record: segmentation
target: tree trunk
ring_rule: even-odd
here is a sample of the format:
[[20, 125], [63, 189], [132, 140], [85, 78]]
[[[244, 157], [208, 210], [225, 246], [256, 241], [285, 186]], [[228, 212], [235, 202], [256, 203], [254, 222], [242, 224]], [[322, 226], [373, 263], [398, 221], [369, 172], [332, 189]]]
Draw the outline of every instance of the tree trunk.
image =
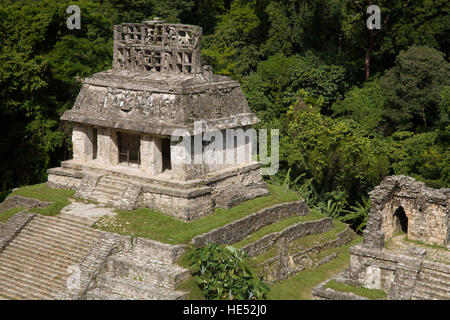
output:
[[370, 76], [370, 69], [371, 55], [374, 50], [376, 35], [372, 30], [369, 30], [370, 38], [369, 48], [367, 49], [365, 59], [365, 79], [367, 80]]

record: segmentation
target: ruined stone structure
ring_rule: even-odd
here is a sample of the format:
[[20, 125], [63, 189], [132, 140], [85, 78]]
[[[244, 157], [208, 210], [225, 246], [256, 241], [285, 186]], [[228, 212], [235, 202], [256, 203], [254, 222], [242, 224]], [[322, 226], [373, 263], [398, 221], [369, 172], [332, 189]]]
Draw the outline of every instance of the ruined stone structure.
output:
[[416, 181], [412, 178], [404, 176], [393, 176], [387, 178], [370, 193], [372, 207], [369, 215], [370, 217], [365, 233], [365, 242], [376, 247], [383, 247], [383, 241], [392, 237], [396, 232], [401, 231], [405, 232], [409, 239], [431, 244], [444, 245], [448, 244], [450, 240], [450, 229], [448, 208], [449, 204], [450, 189], [441, 189], [437, 190], [426, 187], [424, 183]]
[[91, 221], [69, 214], [60, 214], [54, 217], [28, 213], [25, 211], [16, 214], [5, 223], [0, 225], [0, 299], [29, 300], [81, 299], [96, 300], [167, 300], [184, 299], [188, 293], [175, 290], [179, 283], [189, 276], [189, 270], [177, 266], [175, 262], [185, 251], [185, 245], [170, 245], [157, 242], [149, 239], [137, 238], [104, 232], [91, 228]]
[[[202, 67], [200, 60], [202, 29], [195, 26], [164, 23], [158, 20], [134, 24], [125, 24], [114, 27], [114, 56], [113, 69], [98, 73], [85, 80], [72, 110], [66, 111], [60, 120], [72, 123], [73, 159], [62, 162], [61, 167], [48, 170], [48, 183], [50, 187], [76, 189], [78, 197], [97, 201], [128, 210], [141, 206], [151, 208], [185, 221], [189, 221], [210, 214], [217, 207], [228, 208], [255, 197], [267, 194], [267, 189], [261, 181], [261, 164], [252, 160], [253, 140], [250, 134], [241, 139], [236, 137], [230, 129], [244, 131], [260, 121], [250, 110], [239, 84], [228, 77], [214, 75], [210, 67]], [[202, 141], [202, 133], [221, 132], [226, 142], [223, 150], [209, 149], [207, 141]], [[239, 152], [245, 152], [245, 160], [239, 163], [229, 162], [230, 158], [237, 158]], [[227, 159], [224, 161], [205, 161], [205, 154], [214, 159]], [[201, 144], [199, 149], [188, 149], [195, 142]], [[194, 124], [202, 120], [200, 128]]]
[[[341, 282], [354, 285], [360, 285], [370, 289], [380, 289], [386, 291], [388, 299], [450, 299], [450, 225], [448, 208], [450, 203], [450, 189], [446, 188], [437, 190], [425, 187], [425, 184], [407, 176], [389, 176], [370, 193], [371, 203], [371, 208], [363, 242], [351, 248], [351, 264], [348, 270], [338, 276], [335, 280]], [[358, 297], [333, 291], [329, 289], [323, 289], [323, 283], [312, 292], [316, 297], [322, 299], [353, 299]]]

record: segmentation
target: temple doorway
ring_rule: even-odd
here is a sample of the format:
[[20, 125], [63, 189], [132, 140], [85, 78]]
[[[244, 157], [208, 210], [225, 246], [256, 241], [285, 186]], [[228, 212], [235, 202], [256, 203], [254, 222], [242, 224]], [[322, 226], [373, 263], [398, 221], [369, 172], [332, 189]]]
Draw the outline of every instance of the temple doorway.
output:
[[394, 215], [394, 219], [395, 229], [394, 233], [398, 232], [399, 231], [404, 232], [406, 235], [408, 232], [408, 219], [403, 208], [403, 207], [400, 206], [395, 212]]
[[93, 144], [93, 160], [97, 159], [98, 147], [98, 130], [97, 128], [93, 128], [92, 142]]
[[166, 138], [163, 138], [161, 142], [162, 160], [162, 170], [163, 172], [166, 170], [171, 170], [171, 160], [170, 143], [170, 139]]
[[140, 135], [136, 134], [126, 133], [122, 132], [118, 132], [117, 134], [119, 150], [119, 164], [124, 164], [128, 166], [140, 166]]

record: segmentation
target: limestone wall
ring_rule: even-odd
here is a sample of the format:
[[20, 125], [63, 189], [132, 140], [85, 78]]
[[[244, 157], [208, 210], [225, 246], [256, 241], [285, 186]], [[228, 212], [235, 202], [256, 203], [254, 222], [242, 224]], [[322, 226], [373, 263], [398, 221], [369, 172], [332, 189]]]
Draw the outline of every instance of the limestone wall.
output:
[[242, 248], [244, 250], [252, 257], [257, 255], [266, 251], [273, 246], [281, 237], [285, 237], [288, 243], [296, 239], [307, 236], [312, 234], [323, 233], [333, 229], [334, 227], [333, 223], [331, 218], [325, 218], [319, 220], [300, 222], [289, 227], [279, 232], [272, 233], [265, 236], [254, 242], [247, 245]]
[[139, 202], [143, 206], [176, 218], [185, 221], [191, 221], [205, 216], [211, 214], [214, 210], [214, 206], [210, 194], [205, 194], [194, 197], [190, 197], [182, 196], [180, 192], [179, 196], [160, 193], [142, 191]]
[[47, 183], [48, 188], [54, 188], [69, 189], [76, 190], [80, 187], [83, 177], [83, 173], [73, 170], [58, 168], [47, 169], [48, 176]]
[[228, 209], [247, 200], [252, 199], [258, 196], [264, 196], [269, 194], [264, 183], [261, 183], [261, 164], [253, 164], [245, 167], [238, 168], [231, 172], [220, 177], [220, 175], [206, 181], [206, 185], [212, 188], [212, 198], [216, 207]]
[[375, 289], [380, 289], [388, 291], [390, 290], [394, 280], [398, 262], [398, 255], [382, 251], [372, 250], [361, 245], [356, 245], [350, 249], [351, 256], [350, 261], [350, 278], [359, 282], [366, 288]]
[[302, 216], [308, 214], [309, 210], [304, 201], [296, 201], [298, 202], [293, 202], [275, 205], [271, 207], [262, 210], [226, 225], [215, 229], [207, 233], [198, 236], [193, 239], [192, 243], [197, 246], [204, 246], [207, 242], [219, 244], [232, 244], [239, 241], [263, 227], [292, 216]]

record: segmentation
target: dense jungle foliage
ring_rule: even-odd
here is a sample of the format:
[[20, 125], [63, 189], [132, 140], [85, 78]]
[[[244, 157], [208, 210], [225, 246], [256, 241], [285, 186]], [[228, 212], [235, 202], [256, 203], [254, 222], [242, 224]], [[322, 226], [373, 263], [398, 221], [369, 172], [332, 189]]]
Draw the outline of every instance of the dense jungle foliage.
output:
[[[201, 25], [204, 34], [202, 55], [204, 63], [212, 65], [216, 73], [228, 75], [241, 83], [251, 107], [263, 121], [258, 127], [280, 129], [280, 173], [269, 178], [300, 192], [313, 206], [351, 221], [355, 227], [363, 225], [368, 206], [367, 194], [385, 175], [406, 174], [421, 180], [433, 187], [450, 187], [450, 77], [449, 56], [450, 6], [448, 0], [381, 0], [376, 2], [382, 9], [382, 30], [369, 30], [366, 26], [368, 1], [338, 0], [52, 0], [2, 0], [0, 6], [0, 163], [1, 199], [14, 187], [46, 181], [46, 168], [56, 166], [70, 155], [70, 129], [59, 122], [60, 115], [72, 106], [81, 85], [81, 79], [111, 67], [114, 24], [147, 20], [157, 16], [167, 21]], [[81, 30], [68, 30], [66, 7], [76, 3], [81, 9]]]

